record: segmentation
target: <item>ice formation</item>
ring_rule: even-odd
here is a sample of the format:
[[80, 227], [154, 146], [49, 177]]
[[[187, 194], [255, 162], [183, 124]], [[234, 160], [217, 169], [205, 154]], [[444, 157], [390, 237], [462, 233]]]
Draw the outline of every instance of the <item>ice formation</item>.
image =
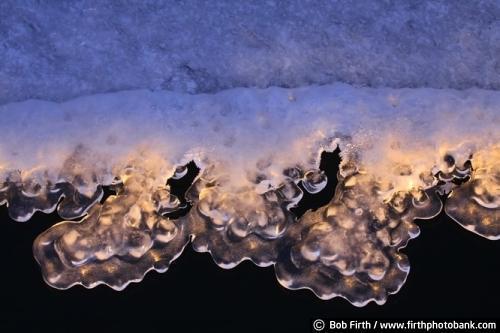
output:
[[[247, 259], [259, 266], [274, 266], [279, 283], [290, 289], [308, 288], [323, 300], [340, 296], [359, 307], [371, 301], [381, 304], [404, 284], [411, 265], [401, 249], [420, 232], [415, 219], [430, 219], [442, 210], [463, 227], [490, 240], [500, 239], [500, 2], [490, 1], [256, 1], [170, 1], [156, 0], [136, 2], [93, 1], [56, 2], [0, 0], [0, 205], [6, 205], [11, 219], [24, 223], [36, 213], [56, 212], [64, 221], [51, 227], [35, 240], [33, 251], [46, 283], [61, 290], [79, 284], [90, 288], [102, 283], [120, 291], [130, 283], [140, 281], [149, 270], [166, 271], [187, 245], [211, 254], [216, 264], [228, 269]], [[292, 211], [306, 192], [315, 193], [338, 181], [335, 194], [327, 204], [297, 217]], [[336, 181], [319, 168], [321, 153], [339, 148], [342, 159]], [[168, 179], [184, 179], [191, 160], [201, 169], [185, 194], [180, 194]]]
[[[260, 266], [274, 265], [279, 282], [289, 289], [307, 288], [325, 300], [339, 295], [359, 307], [371, 301], [381, 304], [404, 283], [410, 268], [408, 258], [399, 250], [420, 233], [414, 220], [432, 218], [444, 208], [439, 195], [448, 197], [444, 210], [462, 226], [489, 239], [500, 239], [499, 201], [500, 197], [500, 92], [481, 90], [363, 88], [338, 83], [290, 89], [272, 87], [264, 89], [246, 88], [231, 89], [214, 94], [188, 94], [176, 92], [140, 90], [86, 96], [60, 103], [35, 100], [0, 105], [0, 185], [0, 201], [8, 206], [10, 217], [21, 222], [28, 220], [35, 211], [56, 212], [67, 221], [52, 226], [34, 241], [34, 253], [47, 283], [62, 290], [78, 283], [90, 288], [103, 283], [119, 291], [129, 283], [140, 281], [148, 270], [165, 271], [189, 243], [199, 252], [209, 252], [220, 267], [231, 268], [247, 258]], [[300, 201], [304, 190], [316, 194], [330, 181], [319, 168], [320, 153], [338, 148], [342, 157], [335, 196], [327, 205], [296, 218], [290, 209]], [[183, 178], [188, 161], [194, 161], [201, 170], [183, 199], [175, 197], [166, 183], [169, 178]], [[102, 202], [103, 186], [110, 186], [116, 193]], [[182, 208], [181, 202], [186, 200], [193, 206], [184, 214], [173, 215]]]

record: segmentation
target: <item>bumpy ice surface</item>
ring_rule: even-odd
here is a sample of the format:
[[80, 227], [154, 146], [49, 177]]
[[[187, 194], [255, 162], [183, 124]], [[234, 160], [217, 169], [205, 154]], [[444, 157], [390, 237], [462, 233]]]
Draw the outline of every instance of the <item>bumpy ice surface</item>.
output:
[[[118, 290], [142, 279], [149, 270], [164, 272], [189, 243], [199, 252], [209, 252], [220, 267], [230, 268], [247, 259], [259, 266], [274, 266], [279, 283], [290, 289], [308, 288], [323, 300], [340, 296], [359, 307], [371, 301], [382, 304], [401, 288], [410, 270], [409, 260], [400, 250], [420, 233], [414, 219], [430, 219], [443, 210], [463, 227], [493, 241], [500, 238], [500, 106], [499, 41], [498, 4], [494, 2], [314, 2], [268, 2], [256, 5], [227, 2], [153, 2], [135, 7], [102, 2], [52, 3], [5, 1], [0, 4], [0, 134], [0, 204], [6, 204], [11, 218], [20, 222], [28, 221], [37, 210], [48, 213], [56, 211], [65, 221], [52, 226], [35, 240], [34, 253], [47, 283], [61, 290], [79, 284], [90, 288], [102, 283]], [[319, 167], [320, 154], [340, 148], [342, 158], [335, 195], [328, 204], [297, 218], [290, 210], [300, 202], [304, 191], [318, 194], [330, 181]], [[175, 197], [166, 183], [168, 178], [183, 178], [189, 161], [194, 161], [201, 170], [183, 198]], [[103, 186], [111, 188], [116, 194], [103, 201]], [[192, 206], [187, 211], [183, 201], [188, 200]], [[447, 198], [444, 208], [440, 196]]]
[[[120, 290], [131, 281], [139, 281], [150, 268], [163, 272], [190, 240], [197, 251], [209, 251], [218, 265], [229, 268], [248, 258], [260, 266], [275, 264], [278, 281], [290, 288], [311, 288], [321, 299], [341, 295], [358, 306], [372, 300], [383, 304], [388, 293], [397, 292], [409, 271], [408, 259], [398, 250], [419, 233], [413, 219], [433, 217], [441, 211], [442, 205], [437, 193], [451, 194], [445, 211], [466, 228], [490, 239], [499, 239], [498, 132], [500, 93], [480, 90], [390, 89], [355, 88], [344, 84], [293, 89], [234, 89], [215, 94], [195, 95], [168, 92], [134, 91], [85, 97], [63, 103], [31, 101], [0, 106], [3, 138], [1, 148], [3, 187], [0, 194], [14, 220], [25, 221], [37, 210], [50, 212], [57, 208], [62, 218], [73, 219], [84, 216], [83, 220], [58, 223], [35, 240], [34, 252], [48, 283], [61, 289], [80, 283], [88, 287], [103, 283]], [[342, 152], [337, 193], [327, 206], [308, 212], [297, 220], [289, 210], [301, 199], [303, 189], [312, 193], [319, 192], [329, 179], [318, 169], [320, 152], [333, 150], [338, 146]], [[193, 205], [187, 215], [174, 219], [162, 216], [180, 209], [180, 200], [172, 195], [165, 181], [170, 177], [183, 177], [183, 165], [192, 159], [202, 170], [186, 195]], [[103, 185], [112, 186], [118, 194], [99, 204]]]

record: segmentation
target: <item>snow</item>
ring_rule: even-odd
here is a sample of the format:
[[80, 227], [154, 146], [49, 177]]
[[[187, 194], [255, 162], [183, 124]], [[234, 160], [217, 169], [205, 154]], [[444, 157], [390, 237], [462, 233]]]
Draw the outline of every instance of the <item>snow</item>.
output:
[[[190, 242], [198, 252], [209, 252], [220, 267], [230, 268], [247, 259], [260, 266], [274, 265], [278, 281], [288, 289], [310, 288], [319, 298], [343, 297], [358, 307], [373, 301], [380, 305], [401, 288], [409, 272], [408, 259], [399, 250], [420, 233], [414, 219], [433, 218], [444, 208], [437, 193], [449, 196], [444, 211], [465, 228], [491, 240], [500, 239], [500, 19], [500, 3], [496, 1], [201, 1], [77, 1], [65, 2], [5, 0], [0, 2], [0, 204], [7, 204], [10, 218], [25, 223], [37, 211], [58, 213], [66, 221], [49, 228], [34, 241], [34, 255], [48, 284], [61, 290], [77, 284], [90, 288], [102, 283], [118, 290], [141, 280], [149, 270], [164, 272]], [[319, 168], [320, 153], [340, 147], [342, 157], [336, 194], [327, 205], [298, 218], [289, 210], [300, 201], [304, 192], [317, 193], [330, 181]], [[185, 197], [193, 204], [185, 216], [170, 219], [167, 214], [181, 210], [181, 202], [165, 184], [169, 177], [182, 177], [184, 165], [193, 160], [201, 170]], [[103, 185], [117, 191], [102, 204]]]
[[234, 87], [293, 87], [340, 82], [373, 87], [424, 87], [464, 89], [474, 87], [489, 89], [500, 89], [500, 3], [496, 1], [309, 1], [302, 0], [245, 2], [241, 1], [143, 1], [130, 3], [111, 1], [75, 1], [67, 2], [7, 0], [0, 2], [0, 104], [32, 98], [60, 101], [83, 95], [142, 88], [192, 93], [215, 92]]

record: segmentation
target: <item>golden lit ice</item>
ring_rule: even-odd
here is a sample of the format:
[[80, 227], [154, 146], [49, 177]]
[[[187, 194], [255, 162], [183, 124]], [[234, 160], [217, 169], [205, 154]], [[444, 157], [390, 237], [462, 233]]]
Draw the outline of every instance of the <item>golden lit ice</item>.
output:
[[[77, 284], [90, 288], [103, 283], [119, 291], [132, 282], [139, 282], [149, 270], [164, 272], [189, 243], [199, 252], [209, 252], [218, 266], [230, 268], [247, 259], [259, 266], [274, 266], [278, 282], [290, 289], [308, 288], [323, 300], [339, 296], [359, 307], [371, 301], [382, 304], [403, 285], [410, 270], [408, 258], [399, 251], [420, 232], [415, 219], [431, 219], [443, 210], [463, 227], [490, 240], [500, 239], [500, 92], [476, 89], [460, 91], [443, 89], [386, 89], [358, 88], [343, 84], [292, 89], [272, 88], [263, 89], [241, 88], [210, 94], [193, 95], [169, 92], [138, 90], [90, 96], [59, 103], [32, 100], [0, 106], [0, 204], [6, 204], [11, 218], [20, 222], [28, 221], [37, 210], [46, 213], [56, 211], [66, 221], [56, 224], [37, 237], [33, 249], [45, 281], [55, 288], [65, 289]], [[290, 210], [300, 202], [304, 192], [318, 193], [330, 182], [338, 181], [335, 194], [327, 205], [298, 217]], [[190, 160], [201, 169], [183, 198], [173, 195], [166, 179], [185, 177]], [[342, 159], [337, 179], [329, 179], [319, 167], [321, 152], [338, 149]], [[116, 193], [102, 201], [105, 186]]]

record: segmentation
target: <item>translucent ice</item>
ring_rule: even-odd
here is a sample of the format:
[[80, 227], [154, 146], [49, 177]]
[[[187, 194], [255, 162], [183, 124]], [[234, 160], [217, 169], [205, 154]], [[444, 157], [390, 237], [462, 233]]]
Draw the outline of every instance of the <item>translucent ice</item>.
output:
[[[381, 304], [404, 283], [410, 268], [408, 259], [399, 250], [420, 233], [414, 219], [430, 219], [443, 209], [439, 195], [448, 196], [444, 211], [463, 226], [488, 239], [500, 238], [499, 193], [500, 92], [485, 90], [359, 88], [344, 84], [294, 88], [238, 88], [211, 94], [187, 94], [176, 92], [139, 90], [87, 96], [61, 103], [34, 100], [0, 105], [0, 203], [7, 204], [10, 216], [17, 221], [26, 221], [37, 211], [50, 212], [56, 210], [65, 221], [51, 227], [35, 240], [34, 253], [47, 283], [57, 288], [67, 288], [79, 283], [89, 288], [102, 283], [120, 291], [130, 282], [140, 281], [148, 270], [164, 271], [190, 241], [195, 250], [210, 253], [218, 265], [229, 269], [247, 258], [260, 266], [274, 265], [279, 283], [290, 289], [307, 288], [324, 300], [340, 295], [359, 307], [372, 301]], [[342, 158], [335, 195], [328, 204], [298, 218], [291, 212], [306, 192], [318, 193], [331, 181], [319, 167], [320, 154], [340, 147]], [[188, 161], [194, 161], [201, 170], [184, 197], [174, 197], [166, 183], [168, 178], [181, 179], [186, 176]], [[100, 203], [104, 186], [110, 186], [117, 193]], [[190, 210], [180, 203], [190, 201]]]
[[[171, 195], [167, 186], [155, 187], [155, 172], [163, 162], [157, 161], [147, 169], [141, 169], [143, 161], [135, 160], [132, 166], [126, 167], [120, 174], [116, 186], [120, 185], [121, 189], [117, 189], [118, 195], [109, 197], [103, 205], [96, 204], [82, 221], [76, 223], [68, 221], [57, 224], [42, 234], [35, 240], [34, 253], [35, 257], [40, 264], [47, 283], [55, 287], [64, 289], [79, 283], [90, 288], [102, 283], [106, 284], [115, 289], [120, 290], [126, 287], [128, 283], [141, 280], [146, 272], [152, 269], [162, 272], [166, 271], [171, 261], [179, 255], [189, 240], [184, 224], [162, 217], [161, 213], [175, 210], [179, 204], [179, 200]], [[140, 156], [150, 162], [147, 156]]]

